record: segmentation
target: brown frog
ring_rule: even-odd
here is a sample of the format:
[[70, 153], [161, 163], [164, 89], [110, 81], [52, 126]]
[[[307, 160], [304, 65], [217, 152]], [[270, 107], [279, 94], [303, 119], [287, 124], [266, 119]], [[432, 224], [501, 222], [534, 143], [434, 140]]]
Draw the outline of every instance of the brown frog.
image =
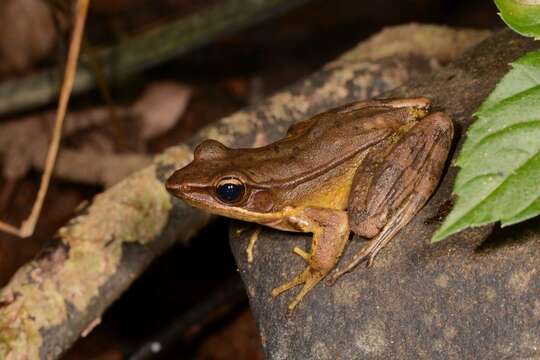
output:
[[288, 307], [291, 312], [307, 293], [335, 267], [348, 241], [351, 232], [373, 240], [356, 255], [351, 262], [332, 276], [331, 283], [366, 259], [369, 266], [381, 249], [407, 224], [426, 202], [436, 187], [444, 167], [453, 136], [453, 125], [449, 117], [440, 112], [429, 114], [430, 100], [423, 98], [360, 101], [333, 109], [291, 126], [285, 138], [263, 147], [248, 149], [231, 149], [215, 140], [204, 141], [196, 148], [192, 162], [172, 175], [166, 185], [169, 191], [189, 204], [212, 213], [259, 224], [286, 231], [313, 233], [311, 250], [307, 252], [297, 247], [293, 251], [307, 261], [307, 267], [293, 279], [274, 289], [271, 295], [276, 296], [302, 283], [302, 288]]

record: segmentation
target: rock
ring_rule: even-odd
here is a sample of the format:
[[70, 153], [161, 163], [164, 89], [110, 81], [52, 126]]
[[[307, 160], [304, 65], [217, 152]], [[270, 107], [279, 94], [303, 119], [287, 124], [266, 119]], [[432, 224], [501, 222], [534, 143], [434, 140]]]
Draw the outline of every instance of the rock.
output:
[[[360, 265], [352, 272], [344, 276], [332, 287], [320, 284], [304, 298], [291, 318], [286, 316], [286, 308], [299, 288], [291, 290], [273, 300], [270, 293], [273, 288], [288, 280], [305, 267], [303, 260], [291, 251], [294, 245], [309, 249], [310, 236], [299, 236], [264, 228], [254, 249], [254, 263], [247, 265], [244, 251], [253, 226], [237, 223], [232, 231], [231, 242], [259, 329], [264, 350], [268, 359], [518, 359], [531, 359], [540, 357], [540, 272], [538, 268], [540, 257], [540, 221], [534, 220], [495, 232], [482, 243], [483, 229], [477, 229], [460, 234], [458, 238], [431, 245], [428, 240], [435, 227], [424, 223], [437, 210], [435, 198], [381, 253], [371, 268]], [[365, 243], [357, 237], [351, 241], [341, 262], [345, 262]], [[250, 229], [237, 236], [233, 235], [239, 227]]]
[[[380, 254], [372, 268], [360, 266], [330, 287], [320, 284], [305, 297], [291, 318], [286, 317], [286, 307], [299, 289], [293, 289], [272, 300], [270, 293], [273, 288], [289, 280], [305, 267], [304, 260], [291, 252], [295, 245], [309, 250], [311, 236], [293, 234], [264, 228], [254, 249], [254, 263], [246, 264], [245, 249], [252, 231], [254, 225], [235, 223], [230, 232], [231, 246], [248, 293], [252, 310], [258, 325], [267, 359], [475, 359], [540, 358], [540, 272], [537, 268], [540, 261], [540, 221], [534, 220], [515, 226], [496, 231], [489, 237], [492, 226], [467, 230], [437, 244], [428, 243], [451, 202], [451, 190], [456, 170], [450, 167], [433, 198]], [[504, 30], [484, 42], [454, 63], [432, 74], [425, 74], [406, 86], [388, 93], [386, 97], [425, 96], [432, 99], [436, 110], [443, 110], [452, 118], [457, 129], [453, 157], [463, 138], [464, 129], [472, 122], [474, 112], [508, 69], [508, 63], [534, 48], [535, 43]], [[364, 243], [356, 236], [349, 244], [340, 263], [345, 263]]]

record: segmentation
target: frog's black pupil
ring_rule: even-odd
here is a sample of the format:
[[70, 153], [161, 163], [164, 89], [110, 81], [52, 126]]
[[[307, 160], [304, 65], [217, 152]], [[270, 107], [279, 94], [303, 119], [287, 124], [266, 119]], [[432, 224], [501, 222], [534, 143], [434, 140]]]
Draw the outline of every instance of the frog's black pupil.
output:
[[239, 200], [243, 194], [244, 188], [241, 184], [227, 183], [222, 185], [218, 186], [217, 193], [220, 199], [225, 202], [235, 202]]

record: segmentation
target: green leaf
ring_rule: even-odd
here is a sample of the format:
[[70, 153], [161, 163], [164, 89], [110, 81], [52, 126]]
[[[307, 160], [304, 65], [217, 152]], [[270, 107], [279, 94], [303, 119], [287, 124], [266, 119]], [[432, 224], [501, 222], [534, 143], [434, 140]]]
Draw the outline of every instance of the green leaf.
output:
[[512, 64], [512, 69], [499, 83], [477, 112], [478, 118], [470, 128], [456, 163], [460, 168], [454, 186], [454, 193], [458, 195], [455, 206], [442, 225], [432, 238], [433, 243], [468, 227], [478, 226], [499, 221], [504, 226], [522, 221], [540, 214], [540, 51], [529, 53]]
[[540, 38], [540, 1], [536, 0], [495, 0], [495, 3], [500, 12], [499, 14], [505, 23], [512, 29], [522, 35], [536, 38]]
[[530, 52], [517, 60], [513, 63], [511, 65], [513, 69], [511, 76], [506, 76], [501, 80], [496, 88], [488, 97], [481, 106], [477, 113], [486, 111], [502, 100], [518, 94], [539, 84], [540, 82], [540, 58], [536, 52]]

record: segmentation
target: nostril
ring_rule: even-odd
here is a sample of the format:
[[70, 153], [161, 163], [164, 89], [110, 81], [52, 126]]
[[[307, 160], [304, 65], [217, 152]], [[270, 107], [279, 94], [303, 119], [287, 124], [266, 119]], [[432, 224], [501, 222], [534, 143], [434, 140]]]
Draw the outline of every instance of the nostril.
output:
[[166, 181], [165, 186], [168, 191], [176, 191], [181, 189], [183, 187], [178, 183], [170, 178]]

